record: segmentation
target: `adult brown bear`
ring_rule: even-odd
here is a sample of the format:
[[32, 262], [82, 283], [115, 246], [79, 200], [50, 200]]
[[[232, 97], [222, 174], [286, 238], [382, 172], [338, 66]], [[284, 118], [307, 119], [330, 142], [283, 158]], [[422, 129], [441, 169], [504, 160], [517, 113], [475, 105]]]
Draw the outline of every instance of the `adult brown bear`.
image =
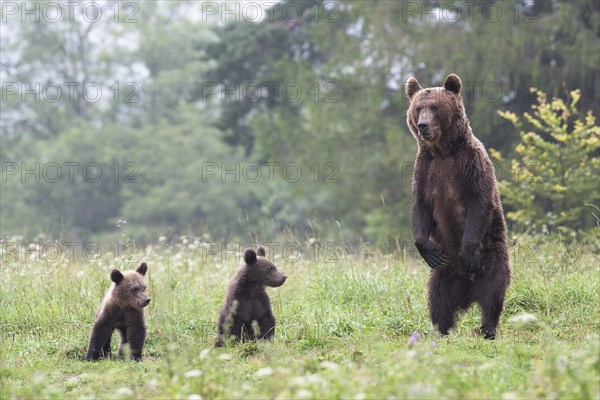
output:
[[483, 145], [473, 134], [465, 112], [461, 94], [462, 82], [457, 75], [451, 74], [446, 78], [444, 86], [423, 89], [413, 76], [406, 82], [406, 93], [410, 101], [407, 117], [407, 123], [418, 144], [418, 151], [414, 167], [412, 212], [414, 242], [420, 254], [432, 269], [428, 286], [428, 302], [431, 320], [441, 334], [446, 335], [454, 325], [457, 313], [468, 308], [473, 303], [478, 303], [482, 312], [481, 332], [488, 339], [495, 338], [499, 318], [502, 311], [505, 294], [511, 280], [511, 271], [506, 238], [506, 228], [492, 164]]

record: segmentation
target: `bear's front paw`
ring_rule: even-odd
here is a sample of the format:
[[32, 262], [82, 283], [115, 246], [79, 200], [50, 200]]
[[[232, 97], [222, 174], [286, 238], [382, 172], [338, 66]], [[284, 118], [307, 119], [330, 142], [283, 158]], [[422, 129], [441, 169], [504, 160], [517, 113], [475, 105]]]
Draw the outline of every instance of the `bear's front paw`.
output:
[[448, 266], [450, 263], [450, 259], [443, 253], [443, 249], [439, 244], [435, 243], [430, 240], [426, 239], [427, 240], [419, 240], [415, 242], [415, 244], [420, 254], [429, 266], [433, 269], [441, 269]]
[[480, 268], [481, 254], [481, 247], [479, 243], [466, 242], [462, 245], [459, 254], [459, 260], [463, 266], [465, 271], [468, 275], [473, 274]]

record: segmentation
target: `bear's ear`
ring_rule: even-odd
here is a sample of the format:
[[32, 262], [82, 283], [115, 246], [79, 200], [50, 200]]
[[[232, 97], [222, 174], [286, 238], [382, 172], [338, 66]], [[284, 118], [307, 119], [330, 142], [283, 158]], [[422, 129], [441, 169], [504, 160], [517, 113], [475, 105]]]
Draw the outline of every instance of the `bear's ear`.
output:
[[454, 74], [449, 74], [451, 75], [448, 75], [444, 83], [444, 88], [456, 94], [460, 94], [462, 86], [462, 84], [461, 80], [458, 75]]
[[246, 264], [251, 265], [257, 262], [257, 256], [256, 252], [252, 249], [247, 249], [244, 251], [243, 258]]
[[124, 278], [123, 274], [118, 270], [117, 269], [113, 269], [111, 272], [110, 276], [112, 281], [117, 284], [119, 284]]
[[148, 268], [146, 263], [144, 262], [142, 262], [138, 268], [137, 267], [136, 272], [140, 273], [141, 275], [145, 275], [147, 271]]
[[266, 251], [264, 247], [263, 246], [259, 246], [257, 249], [256, 254], [257, 252], [257, 256], [265, 257], [266, 255]]
[[412, 98], [416, 93], [422, 89], [422, 88], [419, 83], [415, 77], [410, 77], [406, 83], [405, 88], [405, 92], [409, 99], [413, 99]]

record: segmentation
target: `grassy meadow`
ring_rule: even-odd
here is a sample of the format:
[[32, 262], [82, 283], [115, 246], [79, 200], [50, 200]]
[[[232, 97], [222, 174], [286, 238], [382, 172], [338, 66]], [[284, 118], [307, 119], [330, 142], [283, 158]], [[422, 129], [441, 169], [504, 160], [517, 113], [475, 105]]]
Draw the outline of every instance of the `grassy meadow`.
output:
[[[426, 300], [427, 267], [420, 261], [400, 254], [385, 255], [363, 249], [357, 254], [306, 252], [301, 259], [282, 255], [282, 245], [275, 249], [273, 260], [289, 278], [281, 288], [268, 289], [278, 321], [274, 342], [247, 343], [216, 350], [212, 349], [217, 314], [229, 280], [238, 265], [240, 253], [207, 254], [200, 243], [185, 240], [175, 245], [158, 244], [135, 255], [149, 264], [148, 291], [152, 301], [147, 310], [148, 335], [142, 363], [113, 359], [91, 363], [83, 361], [95, 312], [110, 283], [108, 275], [111, 268], [132, 269], [137, 264], [116, 261], [107, 255], [93, 260], [51, 260], [3, 256], [0, 277], [1, 360], [0, 365], [0, 398], [178, 398], [182, 399], [239, 398], [353, 398], [474, 398], [599, 398], [600, 350], [599, 285], [600, 265], [597, 247], [553, 244], [531, 245], [517, 239], [511, 249], [514, 273], [496, 341], [485, 341], [476, 334], [481, 315], [476, 307], [464, 314], [449, 338], [437, 336], [429, 321]], [[118, 335], [113, 335], [113, 353], [117, 346]]]

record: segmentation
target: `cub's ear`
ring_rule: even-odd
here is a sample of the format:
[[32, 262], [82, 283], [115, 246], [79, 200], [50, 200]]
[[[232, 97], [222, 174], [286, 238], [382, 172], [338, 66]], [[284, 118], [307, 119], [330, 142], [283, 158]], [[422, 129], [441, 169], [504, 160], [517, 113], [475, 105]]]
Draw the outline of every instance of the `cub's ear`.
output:
[[257, 256], [256, 252], [252, 249], [247, 249], [244, 251], [243, 258], [246, 264], [251, 265], [257, 262]]
[[136, 272], [140, 273], [141, 275], [145, 275], [147, 271], [148, 268], [146, 263], [144, 262], [142, 262], [138, 268], [137, 267]]
[[410, 77], [406, 83], [405, 88], [405, 92], [408, 98], [411, 99], [416, 93], [422, 89], [418, 81], [415, 77]]
[[454, 74], [449, 74], [451, 75], [448, 75], [444, 83], [444, 88], [456, 94], [460, 94], [462, 86], [462, 82], [458, 75]]
[[266, 255], [266, 251], [264, 247], [263, 246], [259, 246], [257, 249], [256, 253], [258, 256], [265, 257]]
[[119, 284], [124, 278], [123, 274], [118, 270], [117, 269], [113, 269], [110, 274], [111, 280], [117, 284]]

